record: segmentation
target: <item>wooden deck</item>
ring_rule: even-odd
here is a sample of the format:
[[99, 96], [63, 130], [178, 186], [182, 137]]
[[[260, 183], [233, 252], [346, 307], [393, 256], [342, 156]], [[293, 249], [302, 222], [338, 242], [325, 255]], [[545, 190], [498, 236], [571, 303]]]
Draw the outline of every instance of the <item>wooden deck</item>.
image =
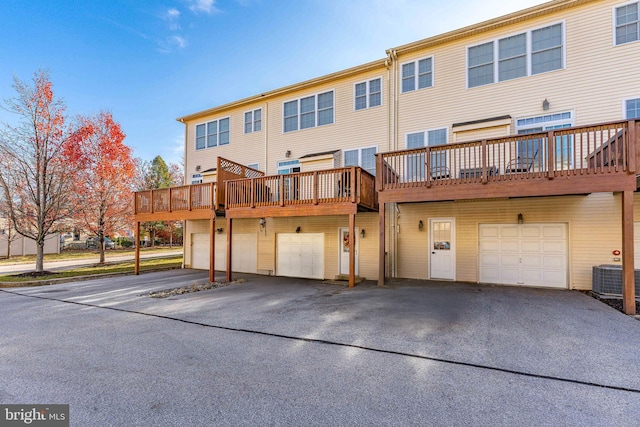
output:
[[330, 215], [355, 213], [359, 211], [378, 211], [377, 196], [375, 189], [375, 177], [359, 167], [347, 167], [327, 170], [258, 177], [247, 179], [232, 180], [227, 182], [225, 207], [227, 218], [247, 218]]
[[262, 172], [223, 158], [217, 158], [216, 181], [207, 183], [189, 185], [135, 192], [135, 220], [141, 222], [153, 221], [209, 219], [216, 216], [224, 216], [225, 181], [233, 179], [264, 176]]
[[583, 127], [578, 127], [478, 141], [377, 154], [377, 184], [380, 202], [410, 202], [564, 195], [604, 192], [633, 191], [637, 189], [636, 178], [640, 121], [626, 121]]

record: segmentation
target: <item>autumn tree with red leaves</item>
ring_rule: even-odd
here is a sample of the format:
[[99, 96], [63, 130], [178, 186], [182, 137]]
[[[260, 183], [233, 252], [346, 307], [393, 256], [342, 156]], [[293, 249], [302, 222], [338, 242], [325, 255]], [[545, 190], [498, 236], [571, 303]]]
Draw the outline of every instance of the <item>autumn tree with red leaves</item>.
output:
[[74, 154], [84, 138], [83, 133], [67, 121], [65, 104], [54, 96], [52, 85], [47, 72], [39, 71], [34, 74], [32, 84], [14, 78], [15, 97], [4, 101], [4, 108], [18, 116], [18, 125], [3, 124], [0, 132], [0, 185], [10, 222], [17, 233], [36, 241], [36, 272], [43, 272], [45, 238], [54, 232], [61, 221], [68, 218], [74, 207], [74, 199], [70, 190], [77, 170], [77, 163]]
[[86, 136], [83, 144], [77, 147], [76, 157], [83, 166], [78, 172], [78, 176], [74, 186], [74, 193], [79, 197], [75, 218], [83, 229], [97, 236], [99, 242], [100, 264], [105, 262], [104, 246], [105, 236], [121, 231], [130, 226], [133, 212], [133, 181], [136, 171], [136, 164], [129, 147], [124, 144], [125, 135], [119, 123], [115, 122], [111, 113], [103, 112], [94, 117], [81, 119], [81, 128]]

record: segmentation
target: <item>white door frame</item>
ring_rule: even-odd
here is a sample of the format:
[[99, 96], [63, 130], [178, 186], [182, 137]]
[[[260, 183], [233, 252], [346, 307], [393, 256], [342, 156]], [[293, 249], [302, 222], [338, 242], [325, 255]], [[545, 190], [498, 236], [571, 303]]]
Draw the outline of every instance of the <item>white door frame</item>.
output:
[[[343, 231], [349, 231], [349, 227], [340, 227], [338, 230], [338, 274], [349, 274], [348, 267], [348, 261], [346, 263], [346, 273], [343, 273], [343, 243], [342, 239]], [[355, 271], [354, 273], [357, 277], [359, 273], [359, 228], [355, 226]], [[349, 258], [345, 256], [348, 259]]]
[[[456, 280], [456, 235], [455, 218], [430, 218], [429, 221], [429, 230], [428, 228], [429, 236], [428, 242], [429, 270], [429, 279]], [[451, 226], [450, 231], [451, 234], [450, 239], [450, 245], [451, 269], [451, 277], [444, 278], [438, 277], [434, 278], [432, 274], [433, 259], [435, 254], [434, 250], [433, 229], [433, 224], [438, 222], [450, 222]]]

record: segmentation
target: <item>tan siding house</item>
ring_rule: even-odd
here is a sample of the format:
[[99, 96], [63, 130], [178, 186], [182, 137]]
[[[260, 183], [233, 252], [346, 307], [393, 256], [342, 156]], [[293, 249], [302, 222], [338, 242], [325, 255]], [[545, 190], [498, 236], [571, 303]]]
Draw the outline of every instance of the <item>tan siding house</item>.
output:
[[[639, 2], [556, 0], [502, 17], [387, 50], [383, 59], [179, 118], [185, 125], [185, 177], [200, 173], [205, 184], [224, 191], [215, 215], [186, 214], [185, 266], [209, 269], [212, 257], [228, 270], [323, 279], [348, 276], [352, 286], [356, 275], [384, 282], [385, 276], [590, 290], [592, 267], [602, 264], [624, 265], [625, 302], [629, 306], [633, 268], [633, 220], [638, 219], [636, 173], [640, 165], [640, 72], [639, 16], [619, 18], [622, 8]], [[235, 176], [217, 176], [221, 158], [241, 166], [224, 169]]]

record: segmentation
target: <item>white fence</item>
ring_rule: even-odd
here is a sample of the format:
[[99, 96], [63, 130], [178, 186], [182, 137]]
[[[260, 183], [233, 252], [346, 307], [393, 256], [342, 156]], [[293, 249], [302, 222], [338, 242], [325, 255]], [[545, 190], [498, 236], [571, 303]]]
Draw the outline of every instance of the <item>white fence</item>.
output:
[[[35, 240], [18, 236], [17, 239], [11, 242], [11, 256], [34, 255], [36, 254], [36, 245]], [[46, 254], [60, 253], [61, 248], [60, 241], [60, 233], [56, 233], [45, 237], [44, 252]], [[8, 242], [7, 236], [0, 234], [0, 258], [4, 258], [7, 256]]]

